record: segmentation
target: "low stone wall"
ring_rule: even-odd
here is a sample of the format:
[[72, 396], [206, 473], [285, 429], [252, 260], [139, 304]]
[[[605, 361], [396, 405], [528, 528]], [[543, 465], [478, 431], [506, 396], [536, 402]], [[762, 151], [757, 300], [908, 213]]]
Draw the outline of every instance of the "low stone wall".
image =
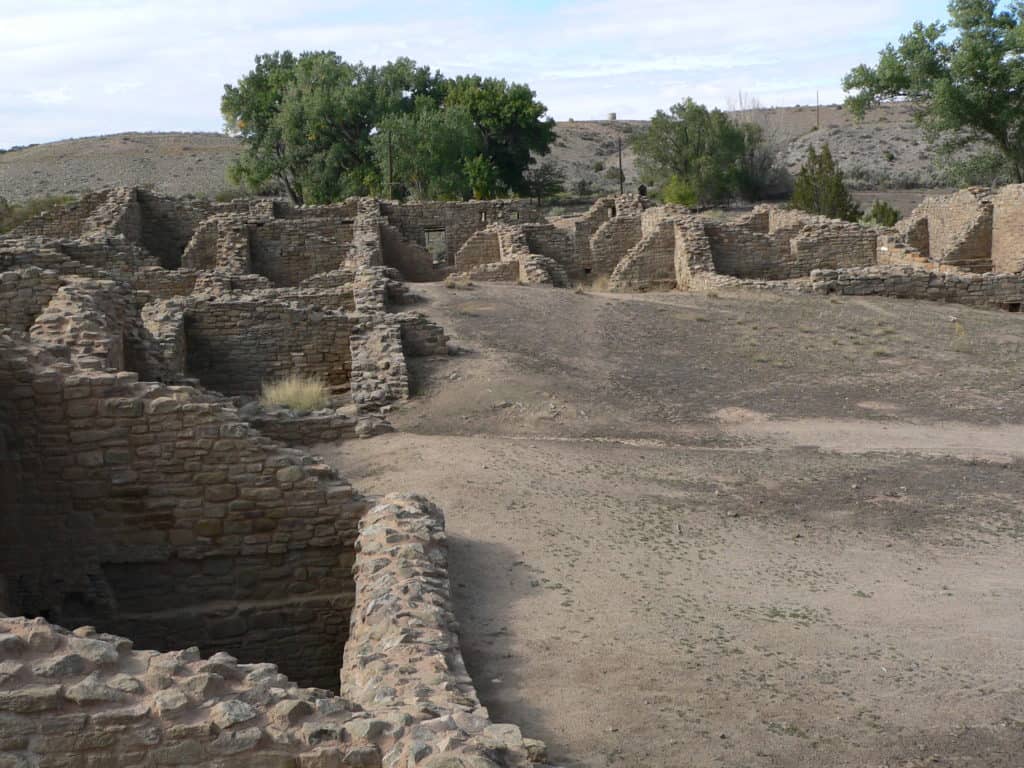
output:
[[968, 273], [936, 272], [911, 266], [880, 266], [862, 269], [820, 270], [811, 273], [812, 288], [817, 292], [859, 296], [872, 295], [948, 302], [978, 307], [1019, 311], [1024, 301], [1024, 275], [987, 273], [983, 275]]
[[[417, 765], [424, 761], [429, 765], [448, 766], [447, 762], [431, 763], [427, 758], [441, 753], [437, 746], [452, 743], [462, 754], [494, 756], [507, 766], [525, 766], [544, 757], [543, 743], [524, 739], [516, 725], [491, 725], [488, 712], [480, 703], [461, 655], [447, 569], [447, 540], [442, 512], [420, 496], [391, 495], [369, 511], [360, 522], [358, 553], [354, 569], [357, 587], [350, 634], [342, 670], [342, 696], [377, 714], [434, 716], [409, 727], [407, 738], [397, 743], [384, 757], [384, 765]], [[471, 765], [453, 761], [452, 768]], [[436, 681], [430, 686], [423, 685], [424, 678]]]
[[304, 414], [299, 414], [287, 409], [270, 409], [261, 407], [254, 403], [256, 407], [250, 412], [246, 411], [249, 406], [242, 407], [240, 414], [255, 428], [265, 435], [286, 445], [293, 446], [310, 446], [323, 443], [329, 443], [356, 437], [356, 419], [346, 413], [330, 409]]
[[62, 284], [60, 276], [52, 270], [42, 270], [35, 266], [0, 273], [0, 325], [5, 325], [21, 331], [27, 331], [44, 308], [52, 299]]
[[186, 309], [185, 322], [188, 373], [195, 376], [206, 386], [226, 394], [258, 394], [265, 382], [293, 373], [321, 378], [333, 392], [348, 389], [352, 369], [349, 342], [353, 322], [346, 313], [333, 310], [316, 311], [305, 306], [285, 303], [270, 303], [256, 294], [196, 300]]
[[358, 270], [353, 288], [356, 306], [355, 323], [350, 337], [352, 368], [352, 397], [360, 414], [375, 413], [384, 407], [409, 398], [409, 378], [403, 348], [401, 323], [396, 316], [386, 311], [390, 279], [381, 268], [366, 268]]
[[421, 498], [390, 496], [367, 513], [361, 523], [353, 572], [358, 589], [341, 674], [341, 696], [296, 686], [271, 663], [242, 664], [223, 651], [204, 659], [197, 648], [163, 653], [134, 650], [133, 641], [84, 626], [72, 632], [39, 619], [0, 618], [0, 759], [13, 766], [56, 765], [183, 765], [226, 768], [320, 768], [350, 766], [393, 768], [524, 768], [544, 757], [543, 743], [523, 738], [516, 725], [495, 725], [479, 702], [461, 656], [452, 606], [443, 518], [438, 509]]
[[401, 327], [402, 346], [405, 357], [448, 356], [448, 339], [442, 327], [419, 313], [411, 312], [406, 312], [395, 315]]

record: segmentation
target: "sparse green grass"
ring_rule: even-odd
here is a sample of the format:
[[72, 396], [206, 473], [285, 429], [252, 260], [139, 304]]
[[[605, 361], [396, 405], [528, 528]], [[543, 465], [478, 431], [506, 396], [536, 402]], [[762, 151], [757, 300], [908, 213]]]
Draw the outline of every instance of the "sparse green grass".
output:
[[270, 382], [264, 383], [261, 396], [261, 402], [268, 406], [276, 405], [289, 407], [294, 410], [315, 410], [326, 407], [329, 403], [329, 395], [326, 385], [321, 379], [300, 374], [289, 374], [281, 378]]
[[52, 208], [73, 202], [76, 198], [72, 196], [62, 195], [50, 196], [30, 199], [21, 203], [9, 204], [6, 199], [0, 197], [0, 233], [5, 233], [10, 231], [43, 212]]

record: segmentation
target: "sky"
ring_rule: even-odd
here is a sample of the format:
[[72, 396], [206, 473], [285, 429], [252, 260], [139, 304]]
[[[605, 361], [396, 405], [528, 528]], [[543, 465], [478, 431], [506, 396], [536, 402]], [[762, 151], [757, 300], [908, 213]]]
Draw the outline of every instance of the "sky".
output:
[[689, 96], [709, 106], [729, 107], [741, 93], [767, 106], [803, 105], [842, 101], [841, 77], [855, 64], [874, 63], [881, 48], [910, 29], [914, 21], [946, 19], [945, 0], [775, 0], [521, 0], [517, 2], [376, 0], [174, 0], [0, 0], [0, 148], [123, 131], [221, 131], [219, 101], [225, 83], [234, 83], [252, 68], [254, 55], [277, 50], [333, 50], [346, 59], [377, 65], [404, 55], [449, 75], [475, 73], [529, 83], [554, 119], [603, 119], [613, 111], [622, 119], [642, 119]]

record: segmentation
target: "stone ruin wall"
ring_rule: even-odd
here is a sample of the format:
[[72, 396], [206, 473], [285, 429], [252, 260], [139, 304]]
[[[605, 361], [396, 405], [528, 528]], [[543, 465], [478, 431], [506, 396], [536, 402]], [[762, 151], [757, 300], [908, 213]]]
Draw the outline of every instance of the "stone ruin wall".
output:
[[904, 230], [915, 225], [923, 217], [927, 222], [928, 257], [932, 262], [980, 273], [992, 270], [993, 209], [986, 190], [979, 188], [968, 188], [946, 196], [928, 198], [916, 209], [902, 226]]
[[443, 518], [434, 506], [417, 497], [390, 496], [366, 513], [360, 525], [353, 571], [357, 586], [339, 693], [299, 687], [270, 663], [242, 663], [223, 651], [204, 659], [197, 648], [163, 653], [134, 649], [132, 641], [85, 626], [71, 632], [41, 620], [0, 618], [0, 755], [9, 765], [101, 765], [115, 768], [142, 764], [272, 768], [405, 768], [416, 764], [429, 768], [522, 768], [545, 758], [543, 743], [524, 738], [516, 726], [492, 723], [477, 697], [462, 660], [451, 602]]
[[[293, 350], [301, 328], [334, 328], [313, 345], [321, 356], [337, 353], [331, 373], [345, 370], [344, 353], [359, 354], [366, 399], [379, 406], [408, 395], [405, 356], [448, 354], [443, 330], [415, 312], [390, 312], [405, 290], [374, 262], [380, 254], [372, 226], [355, 227], [355, 258], [371, 265], [335, 269], [285, 289], [272, 289], [266, 277], [241, 272], [237, 244], [216, 238], [215, 271], [164, 270], [167, 254], [186, 250], [203, 223], [183, 222], [174, 232], [173, 205], [154, 215], [154, 200], [142, 203], [138, 229], [109, 238], [104, 265], [102, 243], [110, 228], [58, 241], [4, 238], [0, 246], [0, 498], [5, 536], [0, 538], [0, 610], [91, 626], [68, 632], [41, 619], [0, 619], [0, 763], [138, 765], [406, 766], [524, 766], [543, 757], [543, 745], [523, 739], [516, 727], [492, 724], [479, 703], [458, 651], [446, 569], [443, 517], [422, 498], [391, 498], [367, 514], [368, 504], [331, 469], [259, 432], [246, 420], [298, 441], [359, 432], [360, 420], [329, 413], [301, 423], [260, 410], [246, 418], [220, 395], [173, 383], [188, 373], [186, 327], [203, 314], [223, 321], [225, 337], [245, 324], [252, 339], [290, 328], [269, 347]], [[253, 368], [241, 338], [223, 344], [231, 356]], [[297, 687], [272, 664], [305, 684], [336, 689], [342, 667], [340, 695]], [[147, 238], [168, 239], [167, 252], [159, 257], [142, 243]], [[187, 651], [133, 651], [132, 642], [105, 632], [129, 634], [139, 646]], [[78, 262], [68, 251], [89, 252], [93, 263]], [[56, 271], [29, 265], [36, 254]]]
[[270, 304], [248, 295], [235, 298], [231, 296], [194, 301], [187, 309], [184, 316], [187, 356], [186, 369], [207, 387], [229, 394], [258, 395], [264, 382], [295, 373], [321, 379], [334, 393], [347, 390], [351, 377], [351, 360], [349, 341], [353, 322], [344, 311], [312, 310], [307, 306], [277, 302]]
[[15, 533], [3, 561], [11, 612], [48, 616], [63, 623], [97, 623], [157, 648], [199, 646], [207, 650], [227, 649], [247, 659], [275, 659], [299, 678], [325, 686], [336, 673], [353, 588], [347, 572], [356, 523], [366, 504], [329, 468], [281, 448], [252, 431], [229, 406], [190, 388], [139, 382], [135, 373], [89, 370], [41, 357], [31, 348], [6, 338], [0, 358], [0, 389], [11, 394], [5, 421], [5, 476], [18, 478], [18, 502], [4, 528]]
[[865, 268], [815, 271], [811, 276], [811, 287], [819, 293], [864, 296], [868, 295], [948, 302], [970, 306], [1019, 312], [1024, 302], [1024, 275], [1017, 273], [995, 273], [941, 272], [910, 265], [889, 265]]
[[991, 255], [992, 271], [999, 273], [1018, 273], [1024, 271], [1024, 185], [1008, 185], [998, 190], [993, 197], [992, 240]]

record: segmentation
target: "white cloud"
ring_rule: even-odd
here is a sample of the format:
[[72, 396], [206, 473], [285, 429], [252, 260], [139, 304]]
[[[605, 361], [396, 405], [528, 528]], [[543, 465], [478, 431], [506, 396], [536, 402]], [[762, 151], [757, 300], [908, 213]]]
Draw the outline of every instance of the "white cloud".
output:
[[293, 50], [332, 49], [347, 58], [379, 63], [404, 55], [450, 74], [473, 72], [529, 82], [556, 117], [584, 119], [616, 111], [623, 117], [644, 117], [687, 96], [721, 107], [741, 89], [768, 104], [812, 101], [817, 89], [828, 101], [840, 98], [839, 79], [854, 64], [871, 59], [879, 48], [913, 23], [911, 0], [863, 0], [852, 13], [848, 2], [801, 0], [769, 5], [757, 0], [721, 0], [715, 4], [690, 0], [583, 0], [542, 3], [417, 2], [394, 0], [387, 5], [366, 0], [290, 0], [286, 3], [251, 0], [132, 0], [0, 0], [0, 90], [0, 147], [90, 133], [129, 130], [220, 130], [219, 101], [224, 82], [233, 82], [251, 68], [256, 53], [289, 48]]

